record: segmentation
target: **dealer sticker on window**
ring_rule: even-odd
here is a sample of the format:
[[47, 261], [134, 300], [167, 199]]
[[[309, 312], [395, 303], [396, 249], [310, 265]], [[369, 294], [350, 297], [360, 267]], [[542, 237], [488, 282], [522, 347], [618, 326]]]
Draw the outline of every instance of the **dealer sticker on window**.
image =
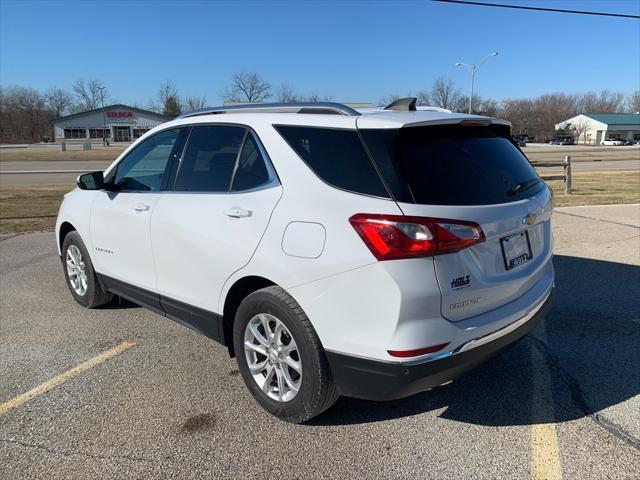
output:
[[527, 231], [524, 231], [501, 239], [501, 244], [504, 260], [506, 270], [510, 270], [519, 266], [527, 262], [532, 259], [532, 254]]

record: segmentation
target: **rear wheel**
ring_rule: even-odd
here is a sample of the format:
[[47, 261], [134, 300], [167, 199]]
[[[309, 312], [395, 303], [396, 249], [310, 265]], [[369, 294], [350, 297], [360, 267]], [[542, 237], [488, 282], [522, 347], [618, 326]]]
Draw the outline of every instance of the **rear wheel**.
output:
[[112, 300], [113, 295], [103, 290], [98, 281], [91, 260], [84, 244], [80, 236], [76, 231], [72, 231], [65, 236], [62, 248], [62, 256], [65, 276], [70, 292], [77, 303], [87, 308], [93, 308], [107, 303]]
[[247, 297], [238, 308], [234, 324], [234, 347], [239, 368], [247, 387], [260, 405], [271, 414], [287, 422], [299, 423], [309, 420], [333, 405], [338, 396], [324, 351], [315, 331], [308, 318], [297, 302], [280, 287], [272, 286], [257, 291]]

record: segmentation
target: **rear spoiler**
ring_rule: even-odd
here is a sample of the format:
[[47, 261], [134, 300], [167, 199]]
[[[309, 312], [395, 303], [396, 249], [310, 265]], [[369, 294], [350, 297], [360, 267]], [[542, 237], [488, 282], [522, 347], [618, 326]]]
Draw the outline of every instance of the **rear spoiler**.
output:
[[511, 129], [513, 124], [507, 120], [490, 117], [480, 117], [469, 115], [468, 118], [453, 118], [430, 120], [405, 124], [400, 128], [405, 128], [425, 126], [446, 125], [453, 125], [458, 124], [461, 126], [481, 126], [498, 125], [505, 126]]

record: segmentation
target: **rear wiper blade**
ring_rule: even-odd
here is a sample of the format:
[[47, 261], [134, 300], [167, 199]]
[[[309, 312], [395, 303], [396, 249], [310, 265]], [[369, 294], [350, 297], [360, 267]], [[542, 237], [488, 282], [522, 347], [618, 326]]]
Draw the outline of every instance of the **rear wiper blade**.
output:
[[521, 182], [510, 188], [507, 192], [508, 195], [511, 196], [524, 192], [526, 190], [539, 184], [541, 180], [539, 179], [532, 179], [532, 180]]

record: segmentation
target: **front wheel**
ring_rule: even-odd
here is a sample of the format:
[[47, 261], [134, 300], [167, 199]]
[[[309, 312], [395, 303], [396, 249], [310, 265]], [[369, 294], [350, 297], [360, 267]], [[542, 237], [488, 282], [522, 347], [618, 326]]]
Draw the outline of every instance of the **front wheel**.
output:
[[66, 281], [73, 298], [81, 305], [87, 308], [93, 308], [107, 303], [112, 300], [113, 295], [103, 290], [99, 283], [90, 258], [83, 241], [80, 236], [76, 231], [72, 231], [65, 236], [62, 247], [62, 257]]
[[235, 352], [239, 368], [246, 385], [258, 403], [271, 414], [283, 420], [294, 423], [301, 423], [318, 415], [331, 406], [338, 397], [325, 353], [315, 331], [308, 318], [297, 302], [280, 287], [272, 286], [257, 291], [248, 296], [240, 305], [235, 318], [233, 339]]

